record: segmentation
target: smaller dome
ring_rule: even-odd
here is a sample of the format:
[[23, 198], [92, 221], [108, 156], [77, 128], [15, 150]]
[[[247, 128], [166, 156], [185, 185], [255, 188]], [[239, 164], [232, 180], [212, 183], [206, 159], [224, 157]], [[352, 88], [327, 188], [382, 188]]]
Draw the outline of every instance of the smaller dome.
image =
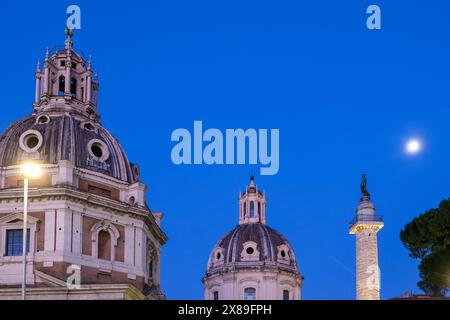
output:
[[247, 223], [239, 225], [220, 239], [217, 243], [210, 255], [207, 271], [207, 276], [219, 272], [250, 269], [275, 269], [300, 275], [295, 255], [291, 245], [283, 235], [267, 225], [260, 223]]

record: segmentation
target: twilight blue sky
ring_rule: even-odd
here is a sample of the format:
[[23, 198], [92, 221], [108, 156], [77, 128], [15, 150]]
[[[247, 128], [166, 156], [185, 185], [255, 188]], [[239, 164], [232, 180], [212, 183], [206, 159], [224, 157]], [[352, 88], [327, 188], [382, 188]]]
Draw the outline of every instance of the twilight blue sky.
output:
[[[336, 1], [196, 1], [129, 1], [3, 1], [0, 5], [0, 58], [2, 62], [0, 131], [30, 112], [34, 94], [34, 73], [37, 57], [44, 58], [45, 48], [63, 44], [67, 5], [78, 4], [82, 11], [82, 29], [75, 34], [74, 45], [86, 54], [91, 54], [100, 78], [99, 108], [103, 123], [120, 141], [132, 161], [140, 165], [144, 180], [149, 186], [148, 197], [151, 208], [165, 212], [163, 227], [169, 238], [162, 257], [162, 286], [169, 299], [202, 299], [203, 293], [201, 281], [210, 251], [217, 240], [237, 223], [237, 195], [248, 181], [252, 166], [174, 166], [171, 161], [171, 132], [179, 127], [192, 130], [193, 120], [202, 120], [205, 128], [280, 128], [280, 172], [277, 176], [256, 177], [256, 182], [268, 192], [268, 224], [285, 234], [294, 247], [304, 279], [303, 299], [353, 299], [355, 295], [355, 240], [348, 233], [348, 222], [352, 219], [359, 197], [360, 173], [368, 173], [368, 186], [379, 214], [384, 215], [386, 227], [379, 233], [379, 251], [382, 280], [382, 299], [397, 296], [408, 290], [417, 291], [417, 262], [409, 258], [399, 239], [400, 229], [414, 217], [449, 196], [450, 131], [449, 58], [450, 5], [448, 1], [372, 1], [358, 0]], [[382, 8], [382, 31], [370, 31], [365, 28], [366, 7], [376, 3]], [[404, 155], [403, 146], [409, 137], [420, 137], [425, 144], [423, 153], [415, 157]]]

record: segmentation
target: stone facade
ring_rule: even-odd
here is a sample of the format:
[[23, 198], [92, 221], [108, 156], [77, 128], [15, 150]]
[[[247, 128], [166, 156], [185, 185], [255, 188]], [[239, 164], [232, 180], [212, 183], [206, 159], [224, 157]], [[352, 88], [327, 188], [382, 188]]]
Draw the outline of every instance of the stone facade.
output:
[[[129, 162], [119, 142], [100, 124], [97, 103], [98, 81], [91, 70], [91, 61], [87, 62], [73, 48], [70, 36], [65, 43], [65, 48], [46, 55], [44, 68], [41, 72], [39, 63], [36, 73], [36, 91], [33, 113], [9, 127], [0, 138], [0, 299], [14, 299], [20, 297], [21, 269], [21, 256], [8, 254], [7, 230], [21, 230], [23, 221], [23, 178], [21, 170], [24, 163], [32, 162], [39, 166], [41, 173], [39, 178], [31, 179], [29, 184], [28, 227], [30, 231], [29, 252], [27, 256], [27, 282], [31, 299], [122, 299], [135, 298], [160, 299], [164, 297], [160, 288], [160, 258], [162, 247], [168, 238], [160, 228], [162, 213], [152, 213], [147, 204], [145, 194], [147, 187], [141, 182], [138, 166]], [[81, 287], [71, 290], [65, 282], [72, 273], [73, 266], [80, 268]]]

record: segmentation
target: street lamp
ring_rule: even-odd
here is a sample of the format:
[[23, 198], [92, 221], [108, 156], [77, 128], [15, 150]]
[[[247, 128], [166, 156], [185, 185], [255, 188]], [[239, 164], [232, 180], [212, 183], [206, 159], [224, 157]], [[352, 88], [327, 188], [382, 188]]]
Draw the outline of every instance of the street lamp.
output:
[[40, 169], [38, 165], [33, 163], [25, 163], [22, 167], [22, 174], [24, 178], [24, 205], [23, 228], [23, 232], [22, 236], [23, 240], [22, 247], [23, 245], [22, 258], [22, 300], [25, 300], [26, 296], [26, 266], [27, 244], [27, 222], [28, 200], [28, 188], [29, 178], [38, 178], [40, 175]]

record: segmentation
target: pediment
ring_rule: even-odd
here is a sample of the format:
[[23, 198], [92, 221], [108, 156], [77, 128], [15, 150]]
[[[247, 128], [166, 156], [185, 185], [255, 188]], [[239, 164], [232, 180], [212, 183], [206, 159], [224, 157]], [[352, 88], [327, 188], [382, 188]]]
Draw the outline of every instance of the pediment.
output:
[[[8, 214], [4, 216], [0, 216], [0, 224], [5, 224], [22, 223], [23, 221], [23, 213], [11, 213], [13, 214]], [[28, 216], [28, 220], [27, 218], [29, 224], [34, 224], [39, 222], [39, 219], [36, 218], [31, 216]]]
[[9, 221], [6, 223], [12, 223], [10, 224], [14, 223], [23, 222], [23, 219], [16, 219]]

